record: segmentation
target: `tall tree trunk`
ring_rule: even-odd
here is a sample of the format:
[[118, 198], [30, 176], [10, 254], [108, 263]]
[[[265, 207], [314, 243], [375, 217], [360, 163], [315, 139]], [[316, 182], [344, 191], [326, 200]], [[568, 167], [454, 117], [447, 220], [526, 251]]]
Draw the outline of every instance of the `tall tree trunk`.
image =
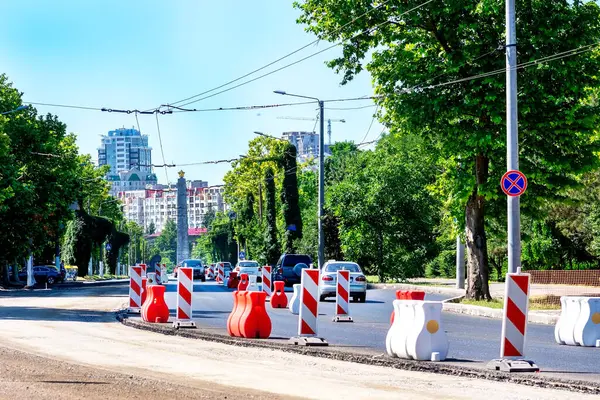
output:
[[479, 185], [484, 184], [488, 178], [488, 173], [489, 159], [481, 154], [476, 157], [476, 183], [472, 193], [467, 202], [465, 215], [466, 219], [466, 240], [468, 271], [468, 285], [466, 294], [467, 298], [479, 300], [484, 299], [491, 300], [488, 283], [489, 279], [489, 271], [487, 247], [487, 241], [485, 231], [485, 198], [478, 193]]

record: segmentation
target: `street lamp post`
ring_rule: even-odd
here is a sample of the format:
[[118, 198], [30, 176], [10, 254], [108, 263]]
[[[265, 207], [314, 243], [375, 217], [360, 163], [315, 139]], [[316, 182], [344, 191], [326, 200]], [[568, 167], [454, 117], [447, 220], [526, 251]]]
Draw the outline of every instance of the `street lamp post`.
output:
[[324, 245], [323, 222], [324, 194], [324, 102], [318, 98], [287, 93], [284, 91], [273, 91], [277, 94], [314, 100], [318, 102], [320, 111], [319, 123], [320, 127], [319, 140], [319, 177], [318, 200], [318, 239], [319, 243], [318, 248], [318, 268], [320, 269], [324, 263]]

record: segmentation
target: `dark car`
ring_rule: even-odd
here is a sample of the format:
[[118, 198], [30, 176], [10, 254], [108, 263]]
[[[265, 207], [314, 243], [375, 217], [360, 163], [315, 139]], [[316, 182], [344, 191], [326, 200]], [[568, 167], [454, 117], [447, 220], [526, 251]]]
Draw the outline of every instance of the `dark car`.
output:
[[[53, 266], [33, 266], [33, 274], [34, 278], [37, 283], [47, 283], [52, 286], [55, 283], [62, 282], [64, 279], [60, 272]], [[22, 269], [19, 273], [19, 279], [24, 282], [28, 281], [27, 280], [27, 269]]]
[[290, 286], [301, 283], [301, 271], [305, 268], [309, 268], [309, 266], [312, 262], [310, 256], [298, 254], [282, 254], [274, 269], [274, 275], [272, 281], [284, 281], [286, 286]]
[[189, 267], [193, 268], [193, 278], [194, 280], [198, 279], [205, 283], [206, 280], [205, 269], [204, 265], [201, 260], [197, 259], [186, 259], [181, 262], [181, 267]]

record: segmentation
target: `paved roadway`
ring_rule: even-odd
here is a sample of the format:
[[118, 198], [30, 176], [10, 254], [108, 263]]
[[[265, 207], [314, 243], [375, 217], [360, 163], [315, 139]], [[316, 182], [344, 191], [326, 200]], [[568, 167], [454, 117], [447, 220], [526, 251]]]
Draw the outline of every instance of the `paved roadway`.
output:
[[[319, 336], [324, 337], [330, 344], [352, 347], [365, 347], [385, 352], [385, 339], [389, 326], [389, 321], [394, 295], [394, 290], [377, 289], [367, 291], [367, 303], [350, 303], [350, 311], [355, 323], [335, 323], [331, 321], [334, 311], [335, 302], [331, 300], [319, 303]], [[600, 380], [600, 348], [586, 348], [570, 346], [559, 346], [554, 341], [554, 326], [528, 324], [527, 356], [536, 362], [544, 372], [563, 375], [568, 373], [570, 378]], [[498, 357], [499, 353], [501, 326], [501, 320], [468, 316], [443, 312], [442, 323], [447, 332], [450, 345], [448, 357], [458, 362], [487, 361]], [[199, 326], [225, 330], [228, 316], [233, 306], [232, 290], [211, 282], [194, 284], [194, 318]], [[267, 310], [271, 318], [273, 326], [271, 338], [288, 338], [297, 334], [298, 316], [292, 314], [286, 309], [273, 309], [267, 304]], [[166, 302], [174, 313], [176, 298], [176, 286], [174, 281], [167, 286]], [[427, 294], [425, 300], [442, 300], [449, 296]]]

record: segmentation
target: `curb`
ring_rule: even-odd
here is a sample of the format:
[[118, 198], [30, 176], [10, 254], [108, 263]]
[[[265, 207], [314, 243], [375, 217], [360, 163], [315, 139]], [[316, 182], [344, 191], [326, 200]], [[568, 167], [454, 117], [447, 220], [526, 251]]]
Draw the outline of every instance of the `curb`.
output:
[[[464, 304], [461, 304], [449, 302], [443, 302], [443, 311], [460, 314], [497, 319], [503, 319], [503, 309], [496, 309], [487, 307]], [[547, 325], [554, 325], [558, 322], [559, 315], [551, 315], [530, 311], [528, 314], [528, 322], [531, 323]]]
[[130, 319], [126, 311], [122, 310], [116, 313], [116, 319], [124, 325], [138, 329], [166, 335], [177, 336], [243, 347], [256, 347], [273, 351], [277, 350], [297, 354], [349, 362], [413, 371], [434, 373], [471, 378], [485, 379], [493, 381], [513, 383], [544, 388], [555, 389], [591, 394], [600, 394], [600, 383], [548, 377], [541, 377], [537, 374], [530, 373], [512, 374], [489, 370], [482, 368], [471, 368], [455, 364], [434, 362], [409, 360], [390, 357], [384, 354], [366, 350], [347, 350], [332, 346], [325, 348], [313, 348], [286, 344], [269, 339], [265, 340], [234, 338], [227, 335], [207, 332], [201, 329], [187, 330], [176, 330], [169, 324], [152, 324], [137, 320]]
[[456, 296], [465, 296], [465, 289], [457, 289], [449, 287], [432, 286], [426, 285], [404, 284], [373, 284], [369, 283], [367, 286], [367, 289], [386, 289], [399, 290], [422, 291], [431, 294], [444, 294]]

